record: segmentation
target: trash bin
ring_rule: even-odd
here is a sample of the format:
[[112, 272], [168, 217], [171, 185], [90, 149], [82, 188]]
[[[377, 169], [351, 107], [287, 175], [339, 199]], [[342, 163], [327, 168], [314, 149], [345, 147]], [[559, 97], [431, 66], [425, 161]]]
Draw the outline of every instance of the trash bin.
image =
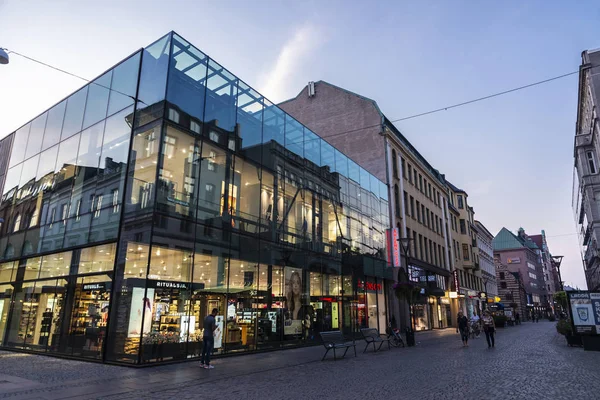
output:
[[410, 347], [415, 346], [415, 340], [414, 331], [410, 328], [407, 327], [405, 330], [406, 342], [407, 346]]

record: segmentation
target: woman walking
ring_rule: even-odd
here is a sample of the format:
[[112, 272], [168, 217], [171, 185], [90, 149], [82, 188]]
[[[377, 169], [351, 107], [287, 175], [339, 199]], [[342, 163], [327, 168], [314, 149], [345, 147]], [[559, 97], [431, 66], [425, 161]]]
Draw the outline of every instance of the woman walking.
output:
[[462, 311], [458, 313], [458, 327], [457, 332], [459, 332], [460, 330], [461, 338], [463, 343], [463, 347], [467, 347], [468, 345], [469, 333], [469, 322], [468, 318], [464, 315]]
[[495, 331], [495, 325], [494, 320], [489, 311], [485, 311], [484, 315], [482, 319], [485, 334], [489, 349], [495, 346], [495, 339], [494, 335]]

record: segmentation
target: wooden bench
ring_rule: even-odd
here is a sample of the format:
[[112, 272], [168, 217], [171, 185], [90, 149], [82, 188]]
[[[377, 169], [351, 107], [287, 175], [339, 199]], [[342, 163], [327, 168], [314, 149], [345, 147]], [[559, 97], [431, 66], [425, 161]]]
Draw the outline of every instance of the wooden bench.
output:
[[[364, 349], [363, 353], [367, 351], [368, 347], [372, 344], [375, 352], [381, 349], [382, 345], [387, 342], [388, 346], [388, 349], [390, 349], [390, 339], [387, 337], [382, 337], [378, 330], [374, 328], [363, 328], [360, 330], [364, 339], [367, 344]], [[376, 347], [376, 343], [379, 343], [379, 347]]]
[[344, 336], [341, 331], [331, 331], [329, 332], [321, 332], [320, 334], [323, 344], [326, 349], [326, 351], [321, 361], [323, 361], [330, 350], [333, 350], [334, 356], [334, 360], [337, 360], [336, 349], [345, 349], [344, 353], [341, 358], [344, 358], [349, 348], [354, 347], [355, 358], [356, 356], [356, 345], [354, 341], [348, 341]]

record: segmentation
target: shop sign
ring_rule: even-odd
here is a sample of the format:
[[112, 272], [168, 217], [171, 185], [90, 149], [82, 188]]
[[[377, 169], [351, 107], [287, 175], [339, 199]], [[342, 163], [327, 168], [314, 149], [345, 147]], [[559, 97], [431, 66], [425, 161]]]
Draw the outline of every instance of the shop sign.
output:
[[419, 278], [421, 282], [436, 282], [436, 276], [434, 275], [421, 275]]
[[87, 284], [83, 284], [82, 289], [84, 291], [88, 291], [105, 290], [106, 286], [105, 283], [91, 283]]
[[401, 265], [400, 239], [399, 229], [397, 228], [387, 229], [387, 237], [388, 243], [387, 243], [389, 251], [388, 253], [390, 261], [392, 267], [400, 267]]
[[516, 258], [507, 258], [507, 264], [519, 264], [521, 261], [519, 257], [514, 257]]
[[450, 291], [452, 292], [449, 292], [449, 298], [454, 299], [458, 298], [458, 293], [454, 291]]
[[495, 296], [494, 300], [497, 304], [498, 303], [501, 301], [501, 298], [497, 296]]
[[359, 280], [357, 284], [358, 288], [363, 290], [380, 292], [382, 289], [382, 284], [378, 283], [369, 282], [365, 282], [361, 280]]
[[479, 294], [476, 291], [472, 290], [468, 290], [466, 294], [471, 297], [475, 297]]
[[173, 197], [168, 196], [167, 199], [168, 202], [183, 206], [188, 207], [189, 207], [189, 202], [186, 202], [182, 200], [171, 198]]
[[181, 282], [163, 281], [158, 281], [148, 280], [148, 287], [172, 289], [180, 289], [187, 290], [188, 288], [188, 284], [186, 283]]
[[484, 299], [487, 297], [485, 292], [479, 292], [478, 295], [479, 298]]
[[442, 304], [450, 304], [450, 299], [446, 297], [441, 297], [440, 299]]
[[458, 274], [458, 270], [455, 269], [453, 272], [453, 288], [456, 293], [460, 292], [460, 287]]

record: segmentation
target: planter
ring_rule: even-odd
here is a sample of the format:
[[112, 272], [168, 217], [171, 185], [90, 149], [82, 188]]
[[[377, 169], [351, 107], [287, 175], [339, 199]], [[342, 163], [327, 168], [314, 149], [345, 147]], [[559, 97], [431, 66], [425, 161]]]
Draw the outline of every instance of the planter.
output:
[[578, 335], [565, 335], [565, 337], [567, 341], [568, 346], [583, 346], [583, 344], [582, 337]]
[[581, 338], [583, 342], [583, 346], [584, 350], [589, 351], [600, 351], [600, 337], [598, 336], [582, 336], [584, 337], [579, 337]]

